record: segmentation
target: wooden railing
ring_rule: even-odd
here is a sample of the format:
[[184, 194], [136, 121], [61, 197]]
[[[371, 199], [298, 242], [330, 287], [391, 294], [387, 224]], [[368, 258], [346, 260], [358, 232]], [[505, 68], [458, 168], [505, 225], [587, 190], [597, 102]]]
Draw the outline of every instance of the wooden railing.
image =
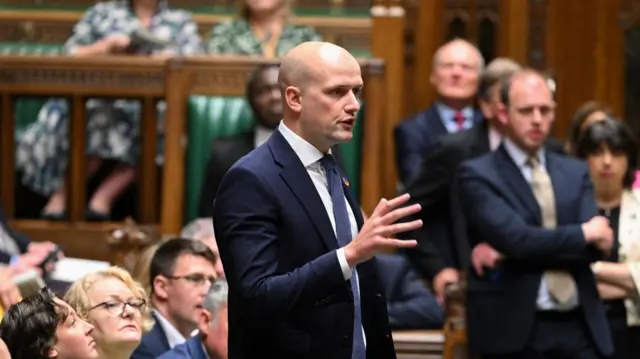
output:
[[[67, 193], [70, 222], [56, 223], [32, 220], [15, 220], [11, 222], [14, 227], [39, 240], [53, 240], [62, 244], [69, 255], [98, 259], [104, 259], [103, 252], [107, 247], [100, 238], [108, 231], [119, 226], [111, 223], [91, 224], [83, 222], [86, 204], [85, 147], [85, 99], [93, 97], [141, 99], [143, 104], [142, 119], [142, 157], [140, 161], [140, 183], [144, 183], [140, 192], [138, 221], [151, 232], [160, 234], [177, 234], [183, 224], [186, 106], [187, 97], [195, 94], [225, 96], [243, 96], [247, 77], [254, 67], [263, 60], [258, 58], [212, 57], [178, 58], [166, 60], [132, 57], [91, 58], [4, 56], [0, 58], [0, 160], [5, 170], [0, 178], [0, 193], [5, 214], [12, 220], [14, 212], [14, 176], [10, 175], [14, 166], [14, 99], [19, 96], [52, 96], [69, 98], [71, 106], [69, 166], [67, 180], [70, 189]], [[363, 156], [362, 177], [368, 181], [374, 177], [367, 174], [377, 157], [369, 154], [376, 153], [386, 106], [384, 99], [385, 89], [383, 61], [370, 59], [360, 61], [366, 86], [364, 97], [366, 103], [363, 152], [370, 155]], [[159, 192], [155, 185], [158, 174], [154, 158], [156, 122], [155, 101], [162, 98], [166, 101], [165, 160], [162, 175], [162, 188]]]

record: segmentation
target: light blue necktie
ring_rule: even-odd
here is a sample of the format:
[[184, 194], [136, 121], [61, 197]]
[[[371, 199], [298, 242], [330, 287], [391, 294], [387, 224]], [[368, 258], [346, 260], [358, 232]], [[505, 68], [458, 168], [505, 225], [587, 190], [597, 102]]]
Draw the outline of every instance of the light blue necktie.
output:
[[[329, 191], [333, 205], [333, 211], [335, 222], [337, 238], [339, 246], [343, 247], [349, 243], [352, 239], [351, 229], [344, 192], [340, 175], [337, 169], [335, 160], [332, 155], [326, 154], [320, 161], [325, 170], [327, 178]], [[366, 359], [366, 351], [362, 324], [360, 298], [357, 282], [357, 273], [354, 267], [350, 281], [354, 302], [354, 318], [352, 359]]]

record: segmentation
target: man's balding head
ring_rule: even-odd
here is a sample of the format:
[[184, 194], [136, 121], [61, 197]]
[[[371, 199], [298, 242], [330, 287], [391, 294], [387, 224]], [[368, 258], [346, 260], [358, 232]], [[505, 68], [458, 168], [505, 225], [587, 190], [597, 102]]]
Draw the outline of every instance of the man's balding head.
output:
[[341, 47], [331, 43], [316, 41], [309, 41], [296, 46], [285, 55], [281, 62], [280, 68], [279, 81], [281, 87], [283, 91], [289, 86], [302, 88], [308, 81], [313, 79], [317, 74], [315, 72], [326, 70], [325, 67], [330, 67], [338, 65], [342, 61], [349, 61], [358, 63], [348, 51]]
[[471, 106], [476, 94], [480, 72], [484, 66], [484, 60], [478, 49], [468, 41], [460, 39], [456, 39], [447, 43], [438, 49], [434, 55], [432, 72], [430, 80], [444, 103], [449, 106], [462, 108], [467, 106]]
[[283, 98], [284, 115], [283, 122], [294, 132], [321, 151], [326, 152], [334, 144], [350, 140], [357, 112], [359, 108], [358, 96], [362, 86], [362, 81], [359, 63], [348, 51], [334, 44], [323, 42], [305, 42], [295, 47], [285, 55], [281, 62], [279, 82]]

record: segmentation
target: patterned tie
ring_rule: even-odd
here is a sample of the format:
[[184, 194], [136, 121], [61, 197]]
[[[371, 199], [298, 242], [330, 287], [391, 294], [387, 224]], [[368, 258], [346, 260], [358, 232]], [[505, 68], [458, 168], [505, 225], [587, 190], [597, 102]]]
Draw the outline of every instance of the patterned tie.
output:
[[[531, 185], [533, 193], [540, 207], [543, 227], [550, 229], [556, 228], [557, 224], [555, 200], [552, 184], [548, 172], [543, 169], [537, 157], [531, 157], [526, 164], [532, 168], [532, 176]], [[567, 271], [549, 270], [545, 272], [545, 278], [550, 294], [561, 304], [567, 303], [576, 293], [576, 284], [572, 276]]]
[[[326, 173], [328, 185], [328, 189], [332, 200], [336, 231], [336, 235], [339, 246], [343, 247], [352, 240], [351, 228], [341, 178], [336, 166], [335, 160], [331, 154], [326, 154], [320, 161]], [[361, 316], [360, 298], [357, 281], [357, 273], [354, 267], [350, 281], [354, 302], [354, 316], [353, 339], [352, 359], [366, 359], [366, 351]]]
[[465, 120], [466, 120], [464, 115], [461, 111], [457, 111], [454, 116], [454, 119], [456, 123], [458, 131], [466, 129], [465, 128]]

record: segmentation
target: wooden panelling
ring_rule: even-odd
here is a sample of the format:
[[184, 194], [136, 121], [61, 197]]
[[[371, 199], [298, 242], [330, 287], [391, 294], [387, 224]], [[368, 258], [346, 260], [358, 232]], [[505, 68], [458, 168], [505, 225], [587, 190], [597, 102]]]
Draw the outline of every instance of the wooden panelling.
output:
[[[544, 57], [540, 60], [536, 55], [532, 55], [535, 65], [549, 71], [556, 80], [557, 88], [556, 96], [558, 104], [554, 133], [558, 137], [563, 138], [569, 122], [576, 109], [585, 101], [596, 100], [608, 104], [619, 114], [622, 107], [623, 87], [621, 72], [624, 67], [623, 59], [622, 32], [619, 27], [618, 18], [621, 0], [595, 0], [583, 1], [571, 0], [565, 1], [545, 0], [546, 6]], [[532, 3], [542, 2], [538, 0]]]
[[[0, 11], [0, 42], [22, 42], [52, 44], [63, 44], [70, 35], [74, 25], [80, 18], [83, 13], [74, 11]], [[370, 48], [371, 19], [363, 17], [358, 18], [328, 17], [297, 17], [292, 19], [293, 23], [310, 26], [314, 28], [320, 33], [324, 40], [335, 43], [355, 52], [368, 52]], [[196, 14], [194, 18], [198, 24], [202, 39], [208, 39], [211, 28], [217, 23], [230, 18], [229, 16]]]

